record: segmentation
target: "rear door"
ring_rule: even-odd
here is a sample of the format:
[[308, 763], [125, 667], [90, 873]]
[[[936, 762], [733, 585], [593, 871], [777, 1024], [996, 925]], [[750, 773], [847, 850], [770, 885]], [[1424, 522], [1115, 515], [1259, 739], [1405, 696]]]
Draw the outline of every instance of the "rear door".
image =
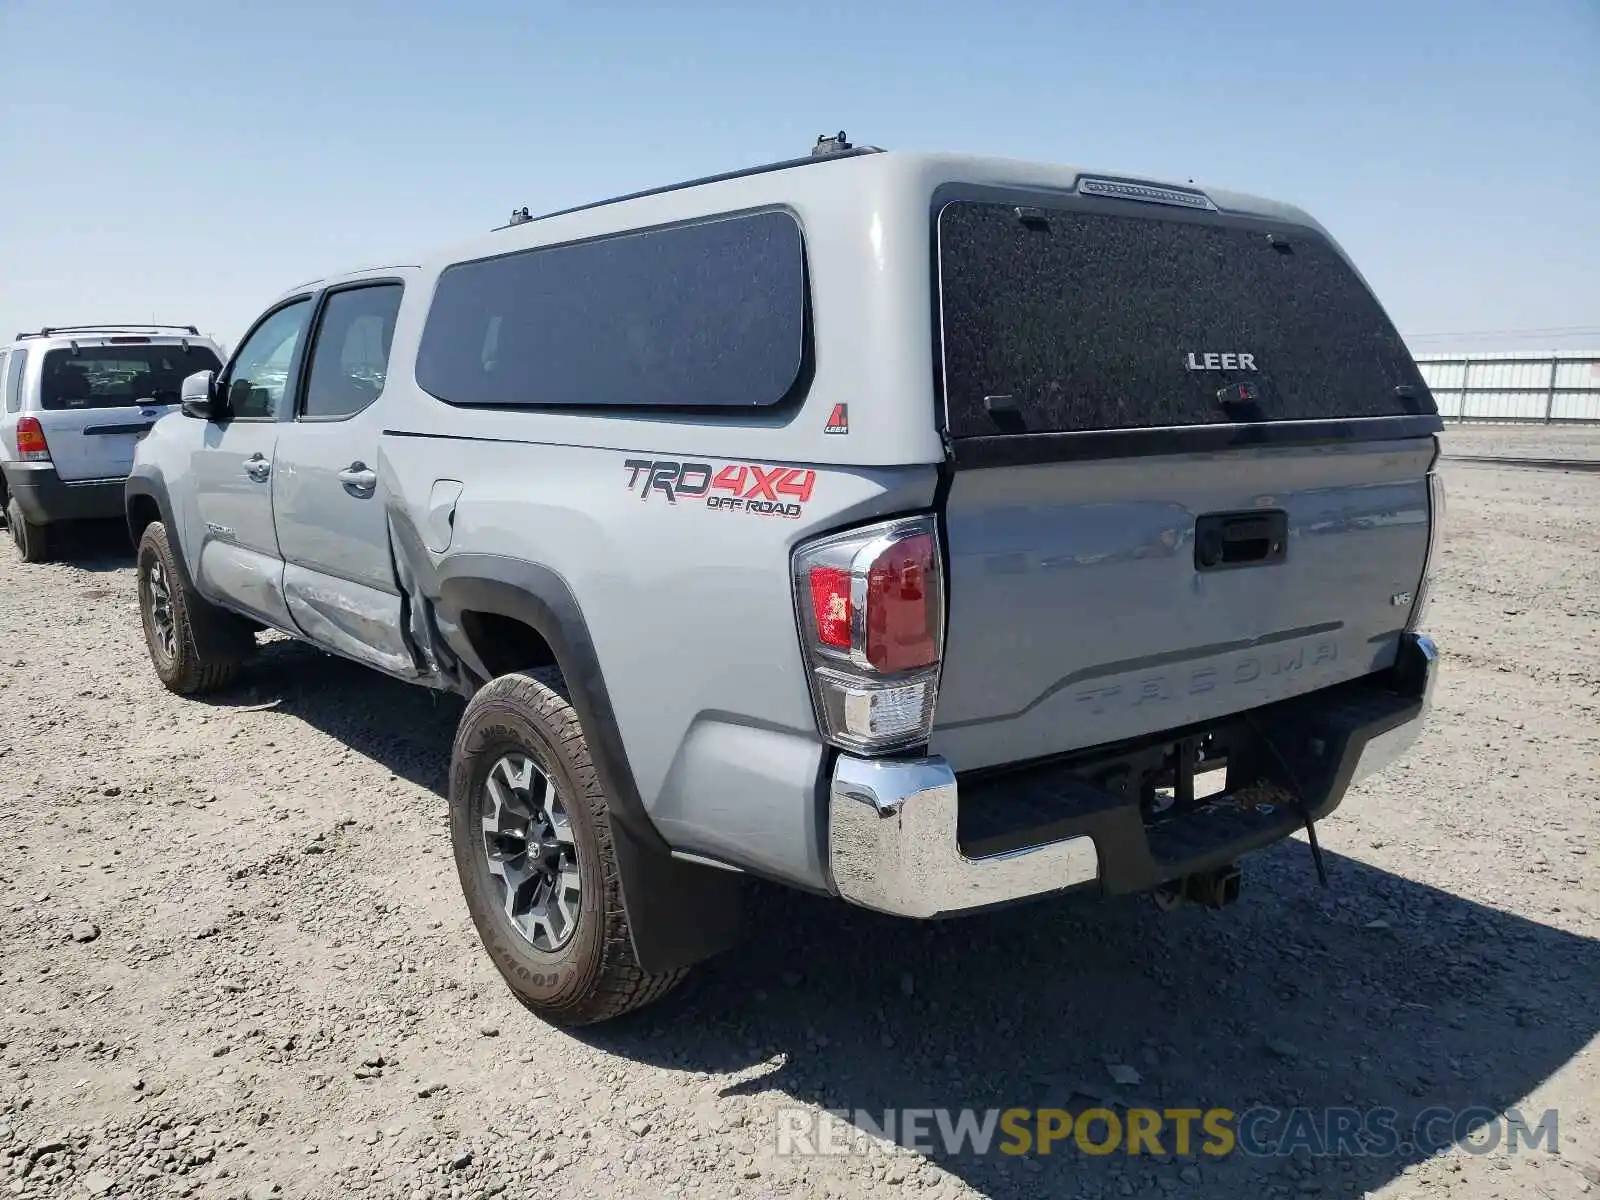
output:
[[280, 426], [273, 476], [274, 519], [284, 564], [284, 597], [296, 624], [313, 641], [393, 673], [410, 674], [415, 665], [402, 637], [401, 601], [393, 570], [384, 497], [375, 467], [385, 407], [382, 402], [392, 338], [403, 290], [399, 280], [379, 280], [328, 291], [319, 311], [305, 383], [293, 420]]
[[1179, 728], [1356, 677], [1391, 663], [1424, 567], [1429, 516], [1427, 480], [1438, 422], [1431, 396], [1383, 310], [1337, 249], [1311, 229], [1133, 202], [990, 197], [949, 201], [937, 213], [946, 416], [955, 465], [945, 513], [950, 570], [949, 627], [933, 745], [961, 770], [1013, 762]]
[[156, 419], [177, 406], [182, 378], [197, 371], [220, 369], [221, 363], [211, 347], [191, 341], [135, 336], [85, 339], [43, 351], [34, 414], [41, 424], [58, 477], [68, 482], [125, 478], [130, 471], [135, 445]]
[[221, 393], [226, 399], [226, 418], [208, 424], [190, 462], [197, 526], [193, 533], [200, 548], [198, 573], [201, 591], [282, 628], [293, 628], [283, 595], [282, 564], [272, 514], [272, 476], [280, 423], [294, 402], [313, 301], [309, 296], [292, 300], [266, 313], [241, 344], [221, 377]]

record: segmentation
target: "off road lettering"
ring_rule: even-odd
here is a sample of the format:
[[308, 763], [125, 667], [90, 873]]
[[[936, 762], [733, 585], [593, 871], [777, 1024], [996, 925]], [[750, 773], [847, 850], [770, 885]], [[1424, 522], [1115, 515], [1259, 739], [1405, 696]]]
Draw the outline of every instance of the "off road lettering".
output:
[[781, 516], [792, 519], [801, 516], [801, 507], [797, 504], [788, 504], [765, 501], [748, 501], [746, 507], [746, 511], [763, 515], [772, 515]]

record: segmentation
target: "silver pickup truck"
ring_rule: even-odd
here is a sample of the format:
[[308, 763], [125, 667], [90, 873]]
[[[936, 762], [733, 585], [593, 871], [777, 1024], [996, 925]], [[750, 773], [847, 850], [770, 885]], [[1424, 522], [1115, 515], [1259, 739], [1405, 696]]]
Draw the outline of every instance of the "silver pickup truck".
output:
[[267, 626], [396, 678], [466, 696], [450, 772], [451, 837], [467, 904], [494, 962], [527, 1005], [556, 1023], [599, 1021], [648, 1002], [739, 935], [744, 874], [911, 918], [947, 917], [1046, 895], [1145, 893], [1221, 906], [1237, 894], [1240, 856], [1307, 828], [1416, 738], [1436, 675], [1435, 647], [1417, 630], [1441, 516], [1436, 405], [1384, 310], [1331, 237], [1301, 210], [1241, 195], [1068, 167], [854, 148], [840, 135], [800, 158], [513, 223], [421, 262], [336, 276], [291, 290], [265, 310], [219, 373], [201, 372], [139, 447], [126, 494], [145, 632], [157, 674], [181, 694], [227, 686]]

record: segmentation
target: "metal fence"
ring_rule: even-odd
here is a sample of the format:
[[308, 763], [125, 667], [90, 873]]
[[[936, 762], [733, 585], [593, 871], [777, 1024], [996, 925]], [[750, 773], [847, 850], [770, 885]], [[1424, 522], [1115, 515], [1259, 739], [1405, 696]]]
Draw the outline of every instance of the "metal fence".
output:
[[1600, 352], [1549, 352], [1541, 354], [1501, 353], [1416, 355], [1416, 360], [1443, 417], [1449, 421], [1503, 423], [1600, 423]]

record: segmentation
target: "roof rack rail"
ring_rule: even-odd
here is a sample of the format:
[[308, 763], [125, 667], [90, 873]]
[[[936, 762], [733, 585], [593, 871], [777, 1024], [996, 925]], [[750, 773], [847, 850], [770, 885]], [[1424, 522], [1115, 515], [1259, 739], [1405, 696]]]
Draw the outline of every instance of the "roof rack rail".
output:
[[192, 325], [175, 325], [152, 323], [122, 323], [118, 324], [99, 324], [47, 326], [36, 332], [18, 332], [17, 340], [38, 337], [51, 337], [66, 333], [99, 332], [132, 332], [146, 330], [179, 330], [196, 337], [200, 336], [198, 328]]
[[493, 233], [531, 222], [540, 221], [614, 204], [740, 178], [840, 159], [882, 153], [882, 148], [873, 146], [856, 146], [848, 142], [842, 130], [836, 135], [821, 135], [810, 152], [803, 156], [772, 162], [729, 172], [700, 177], [681, 182], [616, 196], [530, 217], [526, 207], [515, 210], [511, 222], [494, 228]]

